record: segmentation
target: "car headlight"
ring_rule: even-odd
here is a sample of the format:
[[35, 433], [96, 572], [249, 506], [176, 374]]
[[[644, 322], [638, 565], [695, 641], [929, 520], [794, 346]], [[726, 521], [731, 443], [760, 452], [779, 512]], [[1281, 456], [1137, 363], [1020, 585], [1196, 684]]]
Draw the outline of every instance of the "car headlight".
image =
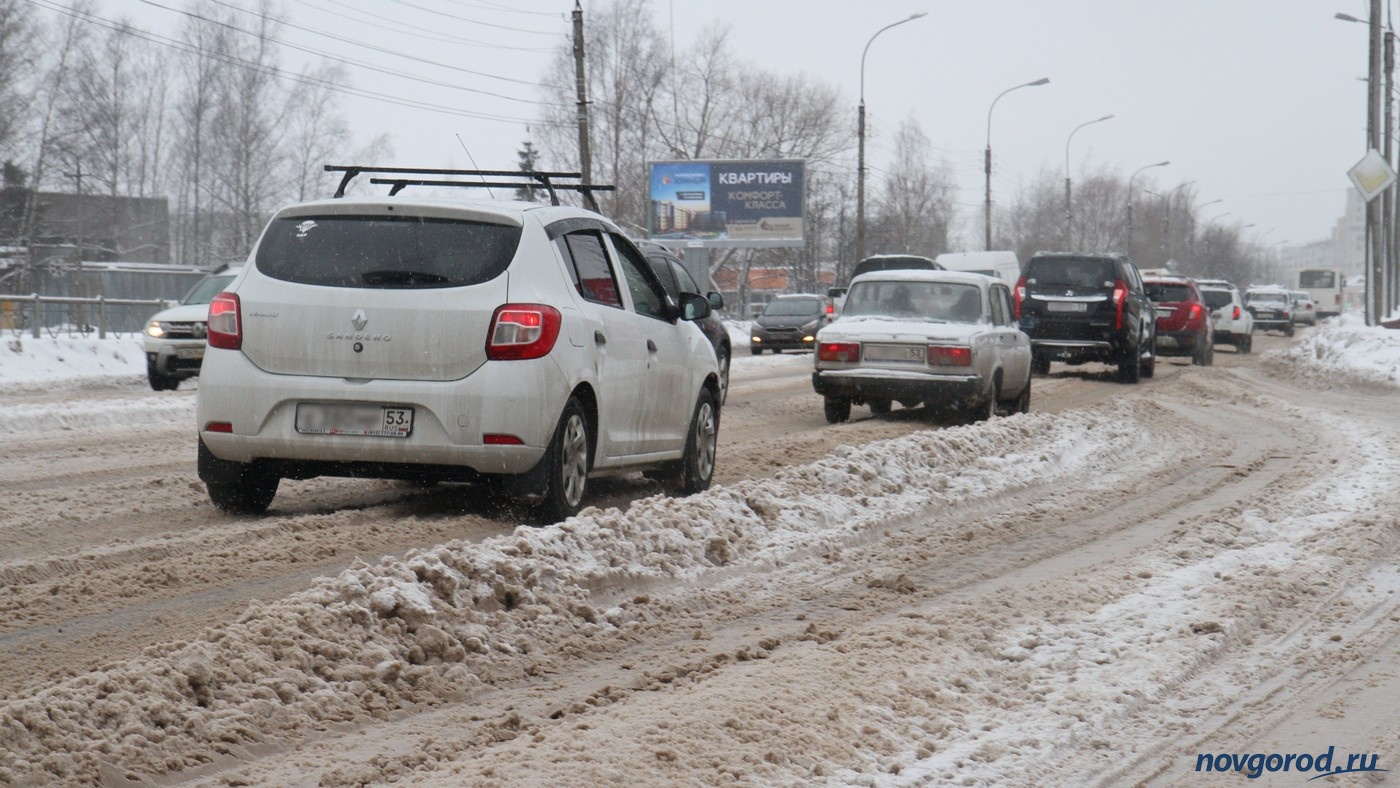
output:
[[161, 338], [165, 336], [166, 332], [161, 322], [159, 321], [151, 320], [146, 327], [145, 332], [148, 336], [155, 338]]

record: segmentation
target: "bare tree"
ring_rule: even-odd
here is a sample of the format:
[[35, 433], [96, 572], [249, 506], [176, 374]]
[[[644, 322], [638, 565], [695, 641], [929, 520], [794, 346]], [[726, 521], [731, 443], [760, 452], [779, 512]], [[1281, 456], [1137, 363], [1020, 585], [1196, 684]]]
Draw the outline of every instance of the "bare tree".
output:
[[9, 161], [17, 157], [16, 140], [30, 110], [32, 95], [31, 81], [41, 52], [31, 8], [24, 0], [0, 0], [0, 160]]
[[900, 252], [933, 257], [948, 249], [949, 228], [953, 219], [953, 194], [954, 186], [951, 170], [946, 164], [935, 166], [929, 162], [930, 142], [917, 122], [911, 117], [902, 122], [895, 136], [892, 170], [885, 174], [882, 190], [876, 200], [871, 248], [883, 252]]

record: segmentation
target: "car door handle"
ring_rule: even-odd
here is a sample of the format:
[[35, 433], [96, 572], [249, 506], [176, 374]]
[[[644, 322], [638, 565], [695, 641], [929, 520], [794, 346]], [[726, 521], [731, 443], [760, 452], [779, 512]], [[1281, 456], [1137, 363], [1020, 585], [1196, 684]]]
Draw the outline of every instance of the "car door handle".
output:
[[648, 351], [653, 353], [657, 352], [658, 348], [652, 339], [648, 339], [646, 343]]
[[605, 335], [601, 331], [595, 330], [594, 335], [594, 339], [595, 343], [601, 345], [605, 345], [607, 341]]

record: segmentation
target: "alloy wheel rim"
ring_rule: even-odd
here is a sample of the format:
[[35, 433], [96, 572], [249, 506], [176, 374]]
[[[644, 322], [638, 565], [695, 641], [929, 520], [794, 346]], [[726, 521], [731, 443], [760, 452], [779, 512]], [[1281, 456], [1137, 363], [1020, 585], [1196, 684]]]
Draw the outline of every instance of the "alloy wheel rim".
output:
[[587, 434], [581, 417], [573, 413], [566, 424], [562, 450], [562, 484], [565, 501], [571, 507], [581, 504], [586, 484], [587, 468]]
[[715, 461], [717, 434], [714, 411], [710, 403], [706, 402], [702, 406], [696, 426], [695, 440], [697, 448], [697, 469], [701, 479], [709, 479], [713, 471]]

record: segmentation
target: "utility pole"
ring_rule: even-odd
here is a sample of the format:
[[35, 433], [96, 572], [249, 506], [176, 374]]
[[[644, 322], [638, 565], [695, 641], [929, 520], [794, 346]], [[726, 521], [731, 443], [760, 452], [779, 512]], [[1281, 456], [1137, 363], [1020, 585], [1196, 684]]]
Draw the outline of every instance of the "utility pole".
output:
[[[1382, 91], [1384, 87], [1381, 78], [1383, 35], [1381, 24], [1382, 0], [1370, 0], [1369, 29], [1370, 36], [1368, 82], [1368, 149], [1382, 151], [1381, 125], [1378, 121], [1382, 104]], [[1382, 284], [1383, 280], [1384, 239], [1381, 224], [1382, 201], [1373, 199], [1367, 202], [1367, 227], [1369, 258], [1367, 269], [1367, 325], [1372, 326], [1378, 325], [1383, 316]]]
[[[1400, 259], [1400, 222], [1397, 222], [1396, 211], [1398, 206], [1396, 185], [1392, 184], [1384, 193], [1383, 219], [1385, 228], [1385, 263], [1383, 267], [1382, 298], [1383, 308], [1379, 319], [1387, 317], [1397, 306], [1396, 294], [1397, 280], [1396, 266]], [[1385, 119], [1384, 140], [1384, 157], [1393, 168], [1393, 119], [1391, 114], [1394, 64], [1394, 44], [1395, 34], [1393, 29], [1383, 30], [1385, 83], [1384, 88], [1384, 115]]]
[[83, 174], [80, 160], [76, 165], [74, 173], [64, 173], [65, 177], [74, 178], [76, 183], [75, 223], [76, 247], [75, 251], [78, 268], [80, 273], [82, 269], [83, 249]]
[[585, 185], [591, 185], [591, 157], [589, 141], [589, 127], [586, 92], [583, 15], [580, 0], [576, 0], [575, 8], [572, 13], [573, 27], [574, 53], [576, 72], [577, 113], [581, 182]]

